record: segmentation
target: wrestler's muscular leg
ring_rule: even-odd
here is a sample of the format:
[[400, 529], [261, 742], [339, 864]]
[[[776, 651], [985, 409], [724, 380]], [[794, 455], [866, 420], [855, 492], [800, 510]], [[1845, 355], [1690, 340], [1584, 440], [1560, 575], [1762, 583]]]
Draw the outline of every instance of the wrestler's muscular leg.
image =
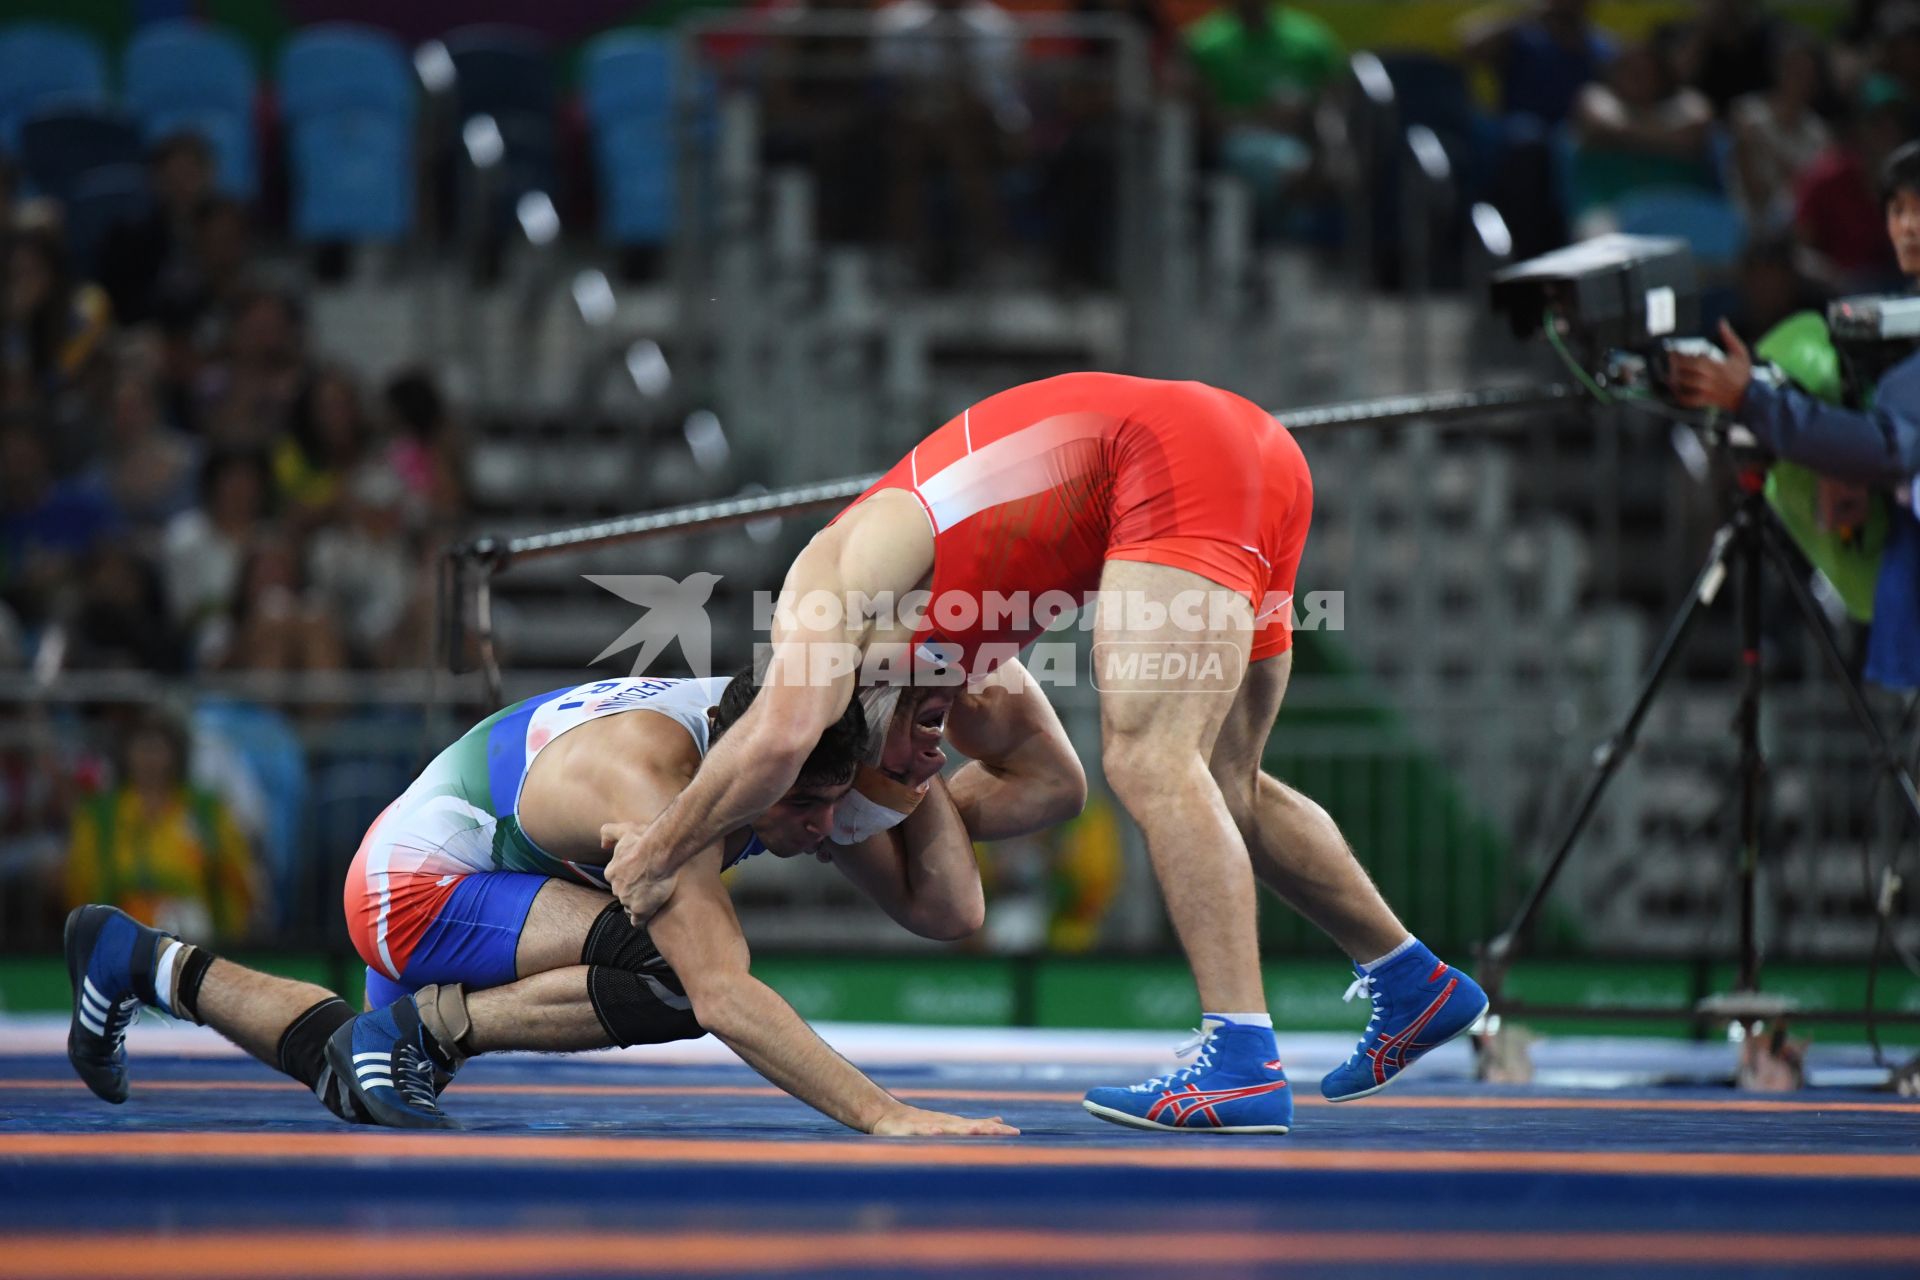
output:
[[1288, 685], [1293, 654], [1286, 652], [1253, 664], [1220, 730], [1211, 761], [1212, 772], [1252, 856], [1258, 878], [1358, 962], [1365, 963], [1390, 952], [1409, 934], [1379, 893], [1329, 815], [1313, 800], [1262, 771], [1261, 758]]
[[196, 1011], [200, 1020], [246, 1052], [273, 1067], [280, 1068], [279, 1045], [289, 1026], [304, 1013], [319, 1004], [335, 998], [335, 993], [319, 986], [252, 970], [223, 959], [214, 957], [199, 985]]
[[[1110, 786], [1145, 834], [1151, 859], [1170, 915], [1193, 970], [1203, 1010], [1256, 1013], [1265, 1011], [1257, 942], [1255, 893], [1248, 852], [1209, 766], [1217, 735], [1236, 695], [1218, 681], [1170, 687], [1166, 680], [1101, 668], [1102, 764]], [[1231, 625], [1220, 631], [1186, 629], [1172, 619], [1152, 630], [1126, 629], [1126, 619], [1101, 611], [1095, 642], [1152, 646], [1139, 650], [1199, 659], [1210, 653], [1227, 656], [1229, 675], [1245, 668], [1252, 624], [1250, 606], [1237, 594], [1226, 610]], [[1225, 589], [1189, 571], [1155, 564], [1116, 560], [1107, 562], [1100, 585], [1103, 596], [1170, 603], [1181, 592], [1221, 593]]]
[[[516, 951], [516, 982], [465, 994], [464, 1012], [471, 1025], [456, 1047], [465, 1054], [512, 1050], [567, 1051], [698, 1037], [701, 1032], [691, 1013], [691, 1003], [642, 932], [629, 925], [609, 894], [564, 881], [548, 880], [529, 907]], [[428, 1014], [425, 991], [417, 1000], [424, 1022], [441, 1034], [441, 1023]]]
[[589, 966], [582, 963], [583, 947], [596, 920], [613, 899], [608, 893], [552, 879], [537, 894], [529, 910], [516, 952], [516, 970], [520, 979], [508, 985], [468, 993], [467, 1008], [474, 1027], [468, 1042], [473, 1053], [512, 1050], [564, 1051], [608, 1047], [613, 1043], [595, 1011], [588, 990]]

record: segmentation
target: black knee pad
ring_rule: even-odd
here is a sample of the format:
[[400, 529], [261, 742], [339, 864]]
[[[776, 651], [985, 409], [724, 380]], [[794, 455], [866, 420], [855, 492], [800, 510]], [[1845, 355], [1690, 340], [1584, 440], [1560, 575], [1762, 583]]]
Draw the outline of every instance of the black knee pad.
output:
[[588, 990], [591, 1002], [602, 1027], [617, 1046], [661, 1043], [698, 1037], [704, 1034], [681, 984], [669, 971], [643, 974], [599, 964], [589, 967]]
[[664, 971], [667, 966], [651, 942], [646, 930], [632, 925], [619, 902], [609, 904], [594, 920], [582, 950], [581, 963], [626, 970], [635, 973]]
[[343, 1083], [337, 1080], [325, 1059], [325, 1046], [335, 1031], [356, 1016], [345, 1001], [337, 997], [330, 997], [311, 1007], [294, 1020], [280, 1038], [276, 1051], [276, 1060], [280, 1070], [310, 1088], [327, 1108], [342, 1119], [355, 1123], [369, 1123], [371, 1118], [362, 1112]]

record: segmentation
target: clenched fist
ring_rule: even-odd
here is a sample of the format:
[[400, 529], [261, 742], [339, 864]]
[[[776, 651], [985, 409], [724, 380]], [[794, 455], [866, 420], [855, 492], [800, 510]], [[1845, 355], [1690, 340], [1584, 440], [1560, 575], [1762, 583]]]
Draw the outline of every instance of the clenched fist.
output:
[[1684, 407], [1710, 407], [1736, 413], [1744, 400], [1754, 370], [1750, 352], [1727, 321], [1723, 320], [1719, 328], [1725, 356], [1673, 354], [1670, 358], [1670, 382], [1676, 401]]
[[627, 912], [635, 927], [643, 926], [673, 893], [676, 874], [660, 875], [657, 870], [658, 852], [645, 838], [650, 827], [623, 822], [604, 824], [601, 829], [602, 847], [613, 851], [606, 865], [606, 876], [610, 888]]

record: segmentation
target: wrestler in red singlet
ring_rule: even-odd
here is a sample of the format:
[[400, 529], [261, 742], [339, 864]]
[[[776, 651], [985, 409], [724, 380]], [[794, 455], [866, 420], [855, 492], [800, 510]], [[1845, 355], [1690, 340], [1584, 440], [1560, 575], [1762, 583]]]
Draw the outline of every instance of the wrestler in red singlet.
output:
[[936, 535], [930, 611], [922, 636], [958, 647], [951, 655], [972, 672], [983, 645], [1023, 647], [1044, 629], [1045, 617], [1022, 628], [984, 617], [971, 626], [940, 625], [938, 603], [948, 592], [971, 596], [1026, 594], [1030, 602], [1053, 590], [1080, 598], [1098, 586], [1104, 562], [1115, 558], [1183, 568], [1248, 597], [1259, 617], [1251, 656], [1254, 661], [1283, 652], [1291, 645], [1290, 600], [1311, 514], [1311, 478], [1298, 445], [1266, 411], [1237, 395], [1197, 382], [1156, 380], [1101, 373], [1072, 373], [1012, 388], [983, 400], [931, 434], [854, 503], [884, 489], [904, 489], [920, 499]]

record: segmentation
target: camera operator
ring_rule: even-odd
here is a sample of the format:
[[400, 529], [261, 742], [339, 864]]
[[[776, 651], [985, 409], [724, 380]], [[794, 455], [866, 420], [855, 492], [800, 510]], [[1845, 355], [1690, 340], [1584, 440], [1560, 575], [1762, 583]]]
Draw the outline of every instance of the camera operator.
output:
[[[1728, 323], [1720, 327], [1726, 359], [1675, 353], [1671, 358], [1671, 385], [1677, 401], [1687, 407], [1717, 407], [1737, 415], [1771, 453], [1837, 479], [1878, 486], [1902, 485], [1920, 471], [1920, 352], [1892, 368], [1878, 385], [1875, 410], [1866, 414], [1819, 401], [1797, 389], [1754, 382], [1752, 356]], [[1896, 149], [1882, 169], [1882, 196], [1888, 230], [1903, 273], [1920, 285], [1920, 141]]]
[[[1916, 475], [1920, 475], [1920, 350], [1890, 369], [1877, 384], [1872, 411], [1860, 412], [1824, 402], [1794, 387], [1755, 380], [1751, 353], [1725, 321], [1720, 327], [1725, 356], [1672, 354], [1670, 382], [1675, 399], [1685, 407], [1716, 407], [1736, 416], [1770, 453], [1836, 480], [1886, 489], [1908, 489], [1906, 501], [1896, 504], [1877, 583], [1867, 677], [1890, 687], [1920, 688], [1920, 519], [1916, 519]], [[1887, 229], [1903, 273], [1920, 288], [1920, 142], [1910, 142], [1891, 153], [1881, 171], [1881, 193]]]

